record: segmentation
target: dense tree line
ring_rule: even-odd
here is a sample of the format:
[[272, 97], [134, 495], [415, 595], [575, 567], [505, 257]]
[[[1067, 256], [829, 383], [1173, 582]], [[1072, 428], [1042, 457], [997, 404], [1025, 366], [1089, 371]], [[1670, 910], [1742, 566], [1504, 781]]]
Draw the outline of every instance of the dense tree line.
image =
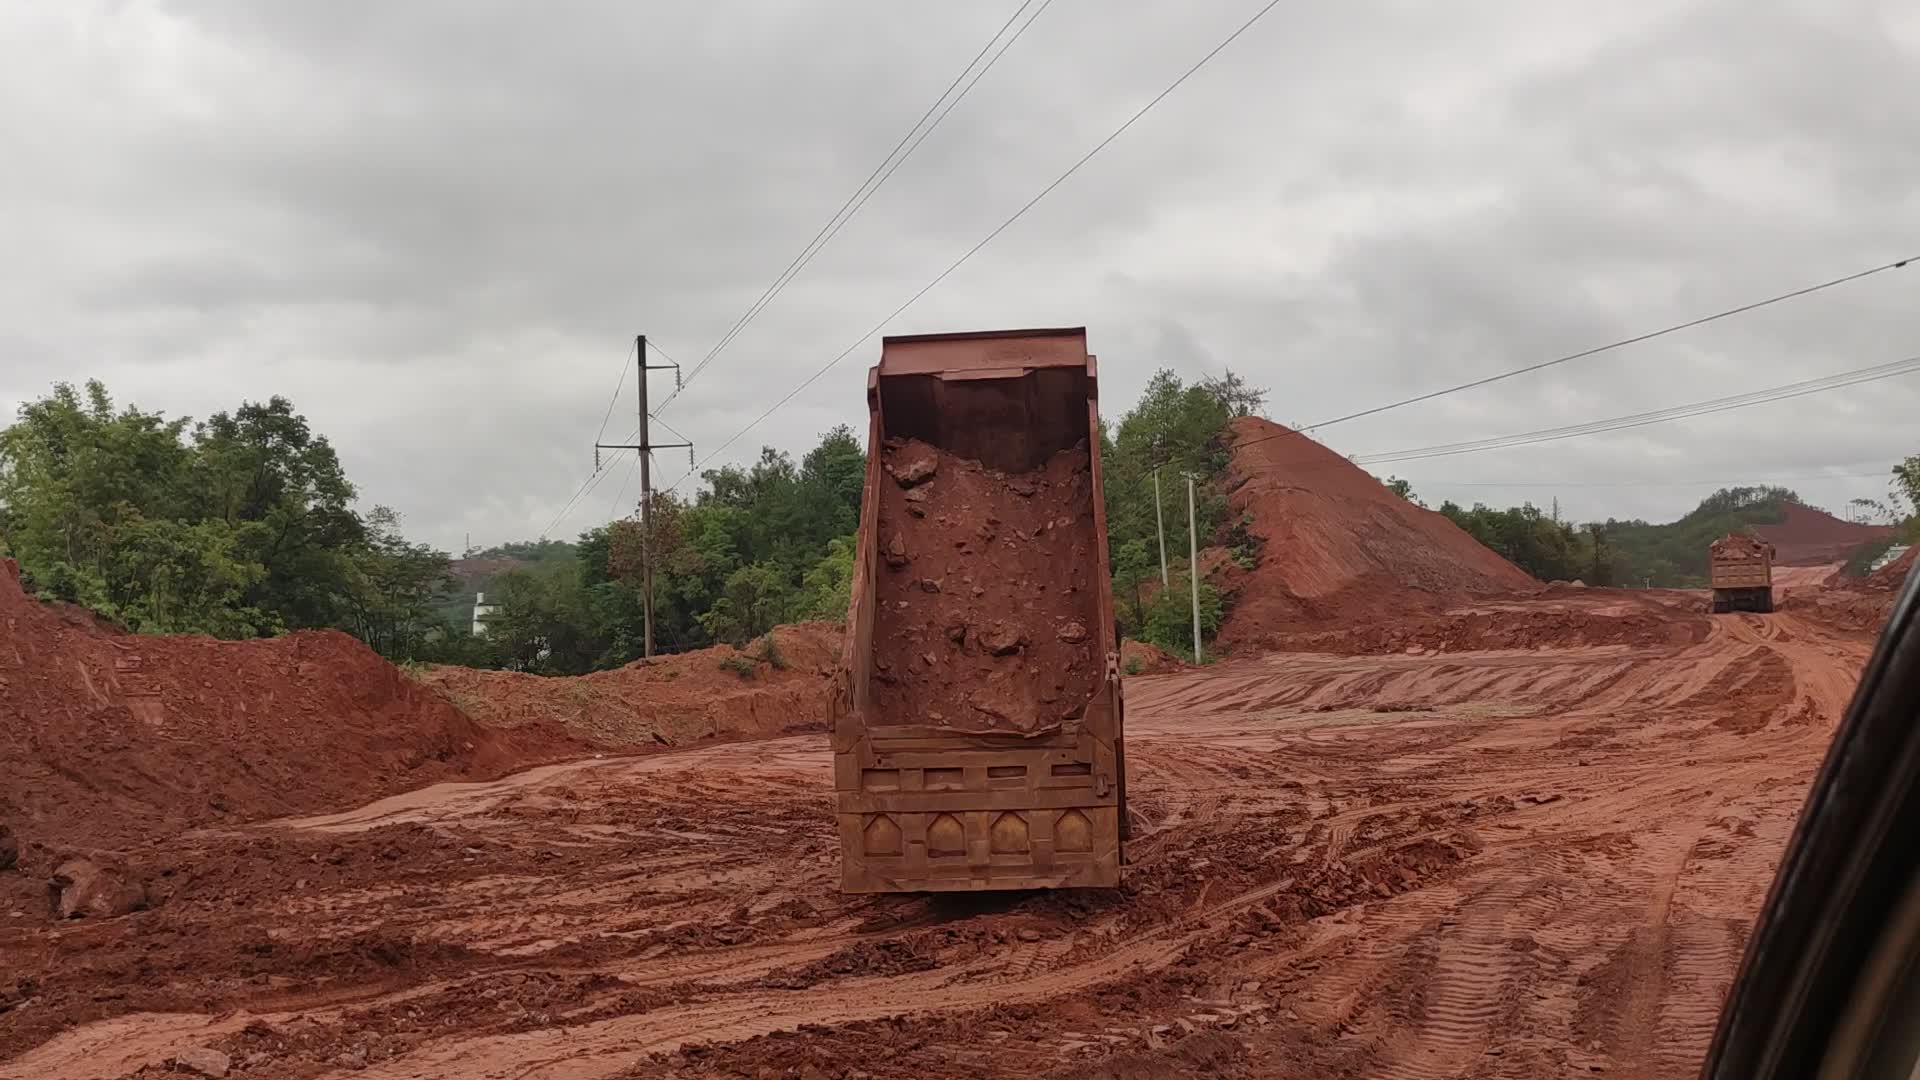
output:
[[[730, 466], [702, 473], [704, 487], [690, 499], [659, 492], [651, 508], [652, 532], [645, 536], [635, 520], [618, 521], [586, 531], [573, 547], [574, 557], [506, 571], [491, 580], [488, 600], [501, 608], [483, 638], [451, 636], [433, 658], [480, 665], [569, 674], [624, 664], [644, 654], [641, 570], [649, 558], [655, 571], [655, 651], [680, 651], [721, 642], [744, 644], [780, 624], [811, 619], [842, 619], [847, 609], [865, 465], [865, 450], [848, 426], [833, 428], [797, 463], [787, 454], [767, 447], [750, 467]], [[512, 556], [513, 547], [486, 552]]]
[[[1540, 580], [1581, 580], [1592, 585], [1702, 587], [1708, 582], [1709, 544], [1724, 535], [1782, 521], [1788, 504], [1804, 504], [1797, 492], [1780, 486], [1729, 487], [1715, 492], [1676, 522], [1657, 524], [1635, 519], [1578, 524], [1561, 520], [1530, 504], [1500, 510], [1477, 504], [1468, 509], [1447, 501], [1437, 509], [1476, 539]], [[1889, 494], [1884, 500], [1855, 499], [1852, 506], [1866, 518], [1896, 526], [1901, 537], [1920, 540], [1920, 459], [1917, 455], [1891, 468]], [[1889, 542], [1862, 549], [1849, 567], [1857, 572]], [[1416, 499], [1407, 482], [1390, 477], [1387, 485], [1405, 498]]]
[[45, 597], [80, 603], [137, 631], [205, 633], [243, 638], [305, 627], [345, 627], [390, 652], [404, 651], [428, 632], [427, 600], [445, 579], [448, 557], [402, 538], [397, 514], [380, 506], [363, 516], [352, 508], [355, 493], [332, 448], [283, 397], [243, 405], [197, 423], [115, 406], [105, 387], [94, 381], [81, 391], [62, 383], [46, 398], [22, 406], [17, 421], [0, 433], [0, 548], [18, 559], [28, 583]]
[[[863, 442], [845, 425], [830, 431], [799, 460], [769, 447], [751, 464], [706, 471], [696, 494], [656, 494], [650, 535], [633, 519], [591, 528], [572, 542], [541, 539], [470, 552], [464, 561], [404, 538], [399, 515], [384, 507], [355, 510], [355, 492], [332, 447], [285, 398], [245, 404], [197, 423], [115, 405], [103, 385], [61, 385], [0, 432], [0, 552], [18, 558], [29, 585], [44, 597], [79, 603], [141, 632], [198, 632], [239, 639], [319, 626], [347, 630], [391, 658], [570, 673], [621, 665], [642, 654], [641, 567], [655, 569], [655, 646], [664, 652], [752, 640], [782, 622], [843, 618], [848, 601], [865, 465]], [[1135, 407], [1101, 433], [1117, 604], [1124, 631], [1181, 652], [1189, 648], [1184, 475], [1198, 479], [1197, 524], [1204, 545], [1240, 533], [1224, 528], [1225, 424], [1260, 407], [1262, 395], [1231, 374], [1189, 385], [1165, 370], [1156, 375]], [[1160, 470], [1175, 588], [1160, 590], [1152, 491], [1154, 469]], [[496, 608], [483, 635], [469, 633], [476, 584]], [[1209, 635], [1218, 623], [1224, 601], [1203, 584], [1203, 621]], [[455, 577], [466, 562], [507, 567], [477, 579]]]

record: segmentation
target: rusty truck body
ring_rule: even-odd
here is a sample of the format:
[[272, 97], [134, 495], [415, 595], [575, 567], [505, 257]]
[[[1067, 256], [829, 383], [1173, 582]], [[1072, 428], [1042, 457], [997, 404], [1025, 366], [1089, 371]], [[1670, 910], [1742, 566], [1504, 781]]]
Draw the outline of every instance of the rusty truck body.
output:
[[1774, 546], [1761, 538], [1743, 534], [1731, 534], [1711, 543], [1709, 583], [1712, 591], [1711, 611], [1718, 613], [1737, 611], [1769, 612], [1773, 611], [1772, 566]]
[[[844, 891], [858, 893], [1116, 886], [1120, 879], [1126, 827], [1122, 696], [1100, 475], [1096, 364], [1081, 328], [888, 337], [868, 379], [868, 453], [847, 626], [830, 720]], [[990, 485], [1015, 491], [1023, 502], [994, 514]]]

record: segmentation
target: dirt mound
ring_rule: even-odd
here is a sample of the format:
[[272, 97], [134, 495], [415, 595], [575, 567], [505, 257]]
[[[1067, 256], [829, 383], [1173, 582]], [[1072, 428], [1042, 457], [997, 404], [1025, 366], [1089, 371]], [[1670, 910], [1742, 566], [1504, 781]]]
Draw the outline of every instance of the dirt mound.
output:
[[1080, 713], [1103, 678], [1104, 657], [1111, 644], [1099, 626], [1098, 580], [1092, 574], [1096, 545], [1088, 451], [1084, 444], [1057, 452], [1044, 465], [1019, 474], [1005, 473], [917, 441], [889, 442], [882, 455], [894, 482], [882, 484], [878, 523], [882, 564], [876, 589], [873, 714], [879, 723], [937, 724], [965, 731], [1043, 732]]
[[1851, 579], [1835, 576], [1820, 589], [1795, 589], [1788, 592], [1780, 607], [1842, 629], [1877, 634], [1890, 616], [1893, 604], [1920, 554], [1919, 547], [1862, 579]]
[[336, 807], [448, 778], [489, 776], [562, 748], [549, 737], [531, 733], [504, 739], [411, 682], [360, 642], [335, 631], [301, 632], [270, 640], [235, 642], [195, 636], [139, 636], [114, 633], [76, 609], [39, 603], [24, 593], [15, 562], [0, 559], [0, 762], [0, 815], [26, 843], [112, 848], [210, 822], [235, 821]]
[[1247, 519], [1249, 531], [1263, 543], [1260, 564], [1240, 578], [1237, 599], [1218, 637], [1223, 648], [1262, 647], [1273, 635], [1438, 611], [1467, 598], [1534, 591], [1540, 587], [1530, 576], [1479, 543], [1439, 513], [1421, 508], [1398, 496], [1354, 464], [1311, 439], [1261, 418], [1244, 418], [1233, 422], [1234, 451], [1229, 480], [1230, 509]]
[[808, 623], [775, 629], [771, 654], [761, 642], [743, 652], [726, 645], [631, 663], [619, 669], [568, 677], [450, 667], [430, 667], [415, 676], [479, 721], [504, 729], [556, 721], [577, 737], [606, 748], [685, 744], [711, 737], [760, 736], [825, 725], [841, 629], [832, 623]]
[[1121, 651], [1123, 673], [1132, 675], [1147, 674], [1158, 674], [1182, 670], [1190, 665], [1152, 644], [1125, 638]]
[[1858, 546], [1893, 536], [1893, 527], [1861, 524], [1845, 521], [1818, 509], [1794, 503], [1788, 503], [1783, 506], [1784, 518], [1780, 523], [1754, 525], [1752, 532], [1775, 545], [1775, 565], [1811, 565], [1844, 561]]

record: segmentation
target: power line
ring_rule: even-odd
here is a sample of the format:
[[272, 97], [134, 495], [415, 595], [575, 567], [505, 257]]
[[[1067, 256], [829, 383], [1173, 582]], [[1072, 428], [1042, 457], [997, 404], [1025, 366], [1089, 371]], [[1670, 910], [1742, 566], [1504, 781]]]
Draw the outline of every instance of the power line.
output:
[[636, 452], [632, 468], [626, 471], [620, 487], [608, 511], [609, 520], [615, 519], [617, 511], [624, 499], [625, 492], [630, 485], [633, 478], [639, 471], [639, 456]]
[[1400, 462], [1541, 443], [1646, 426], [1754, 406], [1920, 371], [1920, 355], [1893, 362], [1746, 393], [1586, 423], [1532, 431], [1480, 440], [1353, 456], [1353, 462], [1364, 465]]
[[[544, 537], [550, 534], [572, 510], [576, 503], [598, 484], [599, 479], [604, 475], [605, 463], [596, 457], [595, 467], [540, 535]], [[623, 389], [625, 372], [637, 346], [637, 341], [633, 348], [629, 348], [623, 355], [619, 378], [595, 440], [596, 444], [604, 441], [604, 432]], [[649, 346], [673, 363], [679, 362], [650, 340]]]
[[1893, 269], [1903, 268], [1918, 255], [1887, 263], [1666, 327], [1490, 376], [1337, 417], [1302, 429], [1308, 431], [1373, 415], [1469, 389], [1475, 388], [1524, 374], [1643, 342], [1817, 292]]
[[[732, 325], [683, 380], [682, 387], [696, 378], [809, 263], [857, 213], [942, 121], [1053, 0], [1044, 0], [1040, 9], [1018, 30], [930, 125], [928, 121], [1007, 30], [1035, 0], [1024, 0], [923, 113], [779, 275]], [[680, 393], [678, 388], [661, 402], [662, 409]]]
[[596, 443], [603, 440], [605, 430], [619, 397], [621, 391], [624, 387], [625, 372], [628, 368], [628, 359], [634, 351], [630, 348], [623, 356], [615, 391], [610, 399], [603, 421], [602, 426], [596, 436]]
[[[609, 473], [612, 460], [626, 451], [623, 447], [612, 451], [609, 456], [581, 485], [549, 525], [540, 535], [544, 537], [550, 534], [571, 512], [578, 502], [596, 488]], [[685, 436], [663, 421], [657, 414], [651, 414], [651, 419], [665, 427], [673, 434], [684, 441], [688, 441]], [[638, 437], [638, 427], [630, 431], [627, 442]], [[652, 350], [653, 346], [650, 338], [648, 347]], [[637, 456], [634, 465], [637, 470]], [[665, 356], [664, 350], [656, 350], [661, 352]], [[626, 482], [630, 484], [630, 477]]]
[[[1278, 5], [1279, 0], [1269, 0], [1260, 9], [1045, 187], [1008, 218], [821, 368], [747, 425], [730, 437], [699, 463], [703, 466], [792, 400], [953, 273], [1055, 190]], [[666, 490], [673, 490], [699, 470], [697, 466]]]
[[1858, 479], [1886, 479], [1891, 475], [1888, 470], [1877, 472], [1865, 472], [1781, 474], [1765, 479], [1700, 479], [1678, 480], [1586, 481], [1509, 480], [1472, 482], [1444, 480], [1422, 481], [1443, 487], [1472, 487], [1495, 488], [1520, 487], [1566, 488], [1686, 487], [1709, 486], [1731, 487], [1744, 486], [1764, 486], [1784, 481]]

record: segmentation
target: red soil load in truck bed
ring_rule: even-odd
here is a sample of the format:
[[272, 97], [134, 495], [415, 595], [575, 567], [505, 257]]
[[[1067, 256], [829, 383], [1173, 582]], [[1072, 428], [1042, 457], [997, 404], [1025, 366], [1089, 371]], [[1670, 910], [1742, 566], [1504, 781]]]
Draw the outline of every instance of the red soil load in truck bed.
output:
[[882, 722], [938, 724], [958, 731], [1027, 733], [1057, 728], [1064, 719], [1078, 715], [1101, 681], [1106, 649], [1090, 629], [1100, 616], [1091, 557], [1096, 547], [1085, 446], [1060, 451], [1039, 468], [1013, 476], [918, 442], [896, 440], [882, 452], [888, 473], [899, 482], [883, 483], [879, 519], [883, 565], [877, 584], [874, 700]]

